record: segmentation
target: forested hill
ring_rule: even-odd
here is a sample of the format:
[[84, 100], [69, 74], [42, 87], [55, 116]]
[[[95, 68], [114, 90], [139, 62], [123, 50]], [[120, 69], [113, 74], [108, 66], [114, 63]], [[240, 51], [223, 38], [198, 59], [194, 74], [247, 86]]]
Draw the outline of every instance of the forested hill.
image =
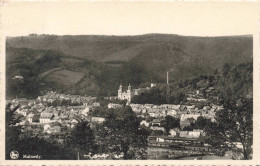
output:
[[[184, 79], [200, 75], [213, 73], [216, 69], [221, 70], [224, 64], [236, 65], [243, 63], [251, 62], [253, 55], [253, 40], [252, 36], [207, 37], [195, 37], [161, 34], [146, 34], [148, 35], [128, 36], [90, 36], [92, 35], [80, 36], [34, 35], [18, 37], [8, 37], [6, 41], [7, 51], [7, 72], [12, 76], [24, 70], [28, 65], [34, 69], [38, 67], [37, 74], [48, 75], [42, 79], [53, 84], [57, 84], [59, 88], [66, 84], [66, 88], [69, 92], [80, 93], [88, 93], [92, 95], [96, 93], [104, 95], [113, 95], [112, 91], [116, 91], [120, 82], [124, 85], [131, 83], [134, 87], [138, 87], [141, 83], [150, 81], [157, 82], [165, 82], [166, 78], [166, 71], [170, 71], [170, 80]], [[52, 63], [48, 67], [48, 63], [38, 63], [37, 59], [43, 55], [44, 60], [53, 59]], [[23, 64], [17, 65], [17, 58], [26, 57], [29, 52], [30, 58], [23, 59]], [[73, 80], [65, 77], [74, 76]], [[48, 57], [55, 55], [55, 59]], [[36, 61], [39, 65], [33, 66]]]

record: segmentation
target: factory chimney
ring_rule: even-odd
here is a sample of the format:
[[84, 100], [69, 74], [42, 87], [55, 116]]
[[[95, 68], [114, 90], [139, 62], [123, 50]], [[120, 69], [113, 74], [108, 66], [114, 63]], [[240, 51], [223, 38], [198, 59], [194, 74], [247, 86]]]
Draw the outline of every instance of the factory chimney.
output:
[[169, 72], [167, 70], [167, 85], [169, 82]]

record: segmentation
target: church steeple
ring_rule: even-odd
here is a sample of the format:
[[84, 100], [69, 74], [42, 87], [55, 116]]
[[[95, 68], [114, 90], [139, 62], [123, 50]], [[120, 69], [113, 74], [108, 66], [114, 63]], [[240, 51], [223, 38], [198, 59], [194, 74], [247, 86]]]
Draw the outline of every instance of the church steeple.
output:
[[120, 84], [118, 91], [118, 99], [121, 99], [122, 97], [122, 85]]
[[132, 91], [131, 90], [131, 85], [129, 83], [128, 90]]

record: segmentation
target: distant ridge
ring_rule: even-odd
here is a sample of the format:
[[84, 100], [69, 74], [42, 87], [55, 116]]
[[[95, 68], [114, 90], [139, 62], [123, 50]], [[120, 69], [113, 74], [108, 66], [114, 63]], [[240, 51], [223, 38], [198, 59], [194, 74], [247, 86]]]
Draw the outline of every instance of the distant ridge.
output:
[[[216, 52], [227, 55], [235, 49], [243, 56], [247, 53], [252, 53], [252, 36], [248, 35], [236, 36], [205, 37], [183, 36], [172, 34], [143, 34], [145, 35], [125, 36], [83, 35], [74, 36], [70, 35], [59, 36], [53, 35], [36, 35], [7, 38], [7, 46], [11, 47], [20, 48], [43, 49], [58, 50], [68, 55], [85, 58], [97, 61], [104, 61], [104, 57], [108, 61], [113, 61], [122, 59], [127, 61], [137, 56], [142, 56], [139, 49], [137, 49], [137, 52], [133, 51], [134, 48], [141, 48], [141, 52], [144, 51], [152, 46], [157, 45], [157, 46], [166, 44], [180, 49], [188, 54], [196, 56], [201, 53], [204, 58], [208, 54], [212, 54], [208, 56], [221, 56], [220, 54], [216, 55]], [[125, 56], [129, 54], [127, 50], [131, 50], [131, 58], [125, 58]]]

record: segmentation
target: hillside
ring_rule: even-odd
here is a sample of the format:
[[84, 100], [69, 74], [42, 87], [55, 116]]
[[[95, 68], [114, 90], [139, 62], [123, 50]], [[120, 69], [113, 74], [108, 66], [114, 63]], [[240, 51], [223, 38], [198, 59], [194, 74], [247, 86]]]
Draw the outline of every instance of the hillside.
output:
[[[173, 81], [177, 79], [180, 80], [200, 75], [213, 73], [216, 69], [221, 70], [223, 65], [226, 63], [233, 65], [252, 61], [253, 53], [253, 36], [210, 37], [194, 37], [173, 35], [157, 34], [146, 34], [148, 35], [130, 36], [66, 36], [44, 35], [34, 35], [18, 37], [8, 37], [6, 41], [7, 51], [7, 72], [10, 76], [9, 77], [19, 74], [20, 68], [24, 68], [36, 63], [39, 65], [37, 58], [40, 58], [42, 54], [46, 53], [47, 57], [55, 56], [57, 59], [52, 63], [42, 63], [39, 68], [30, 70], [37, 70], [36, 74], [42, 74], [47, 71], [48, 76], [40, 78], [41, 82], [47, 82], [47, 85], [53, 84], [53, 86], [71, 93], [80, 93], [82, 94], [91, 92], [90, 95], [114, 95], [120, 83], [124, 85], [131, 83], [134, 87], [138, 87], [141, 83], [153, 81], [154, 82], [165, 82], [166, 78], [166, 71], [170, 71], [170, 80]], [[75, 74], [76, 81], [68, 80], [67, 75]], [[59, 67], [66, 76], [60, 75], [60, 71], [48, 71]], [[22, 58], [24, 63], [22, 66], [17, 65]], [[66, 82], [66, 88], [62, 87]], [[98, 92], [94, 92], [96, 88]]]
[[47, 50], [58, 50], [68, 55], [85, 58], [97, 61], [129, 61], [135, 57], [142, 56], [144, 51], [149, 50], [155, 46], [162, 49], [166, 46], [168, 47], [167, 52], [174, 57], [173, 49], [177, 49], [191, 56], [201, 58], [206, 58], [218, 56], [223, 56], [231, 54], [239, 56], [239, 55], [243, 56], [252, 53], [252, 36], [217, 37], [194, 37], [173, 35], [155, 34], [146, 34], [148, 35], [130, 36], [62, 36], [46, 35], [14, 37], [7, 39], [7, 46], [18, 48], [44, 49]]

